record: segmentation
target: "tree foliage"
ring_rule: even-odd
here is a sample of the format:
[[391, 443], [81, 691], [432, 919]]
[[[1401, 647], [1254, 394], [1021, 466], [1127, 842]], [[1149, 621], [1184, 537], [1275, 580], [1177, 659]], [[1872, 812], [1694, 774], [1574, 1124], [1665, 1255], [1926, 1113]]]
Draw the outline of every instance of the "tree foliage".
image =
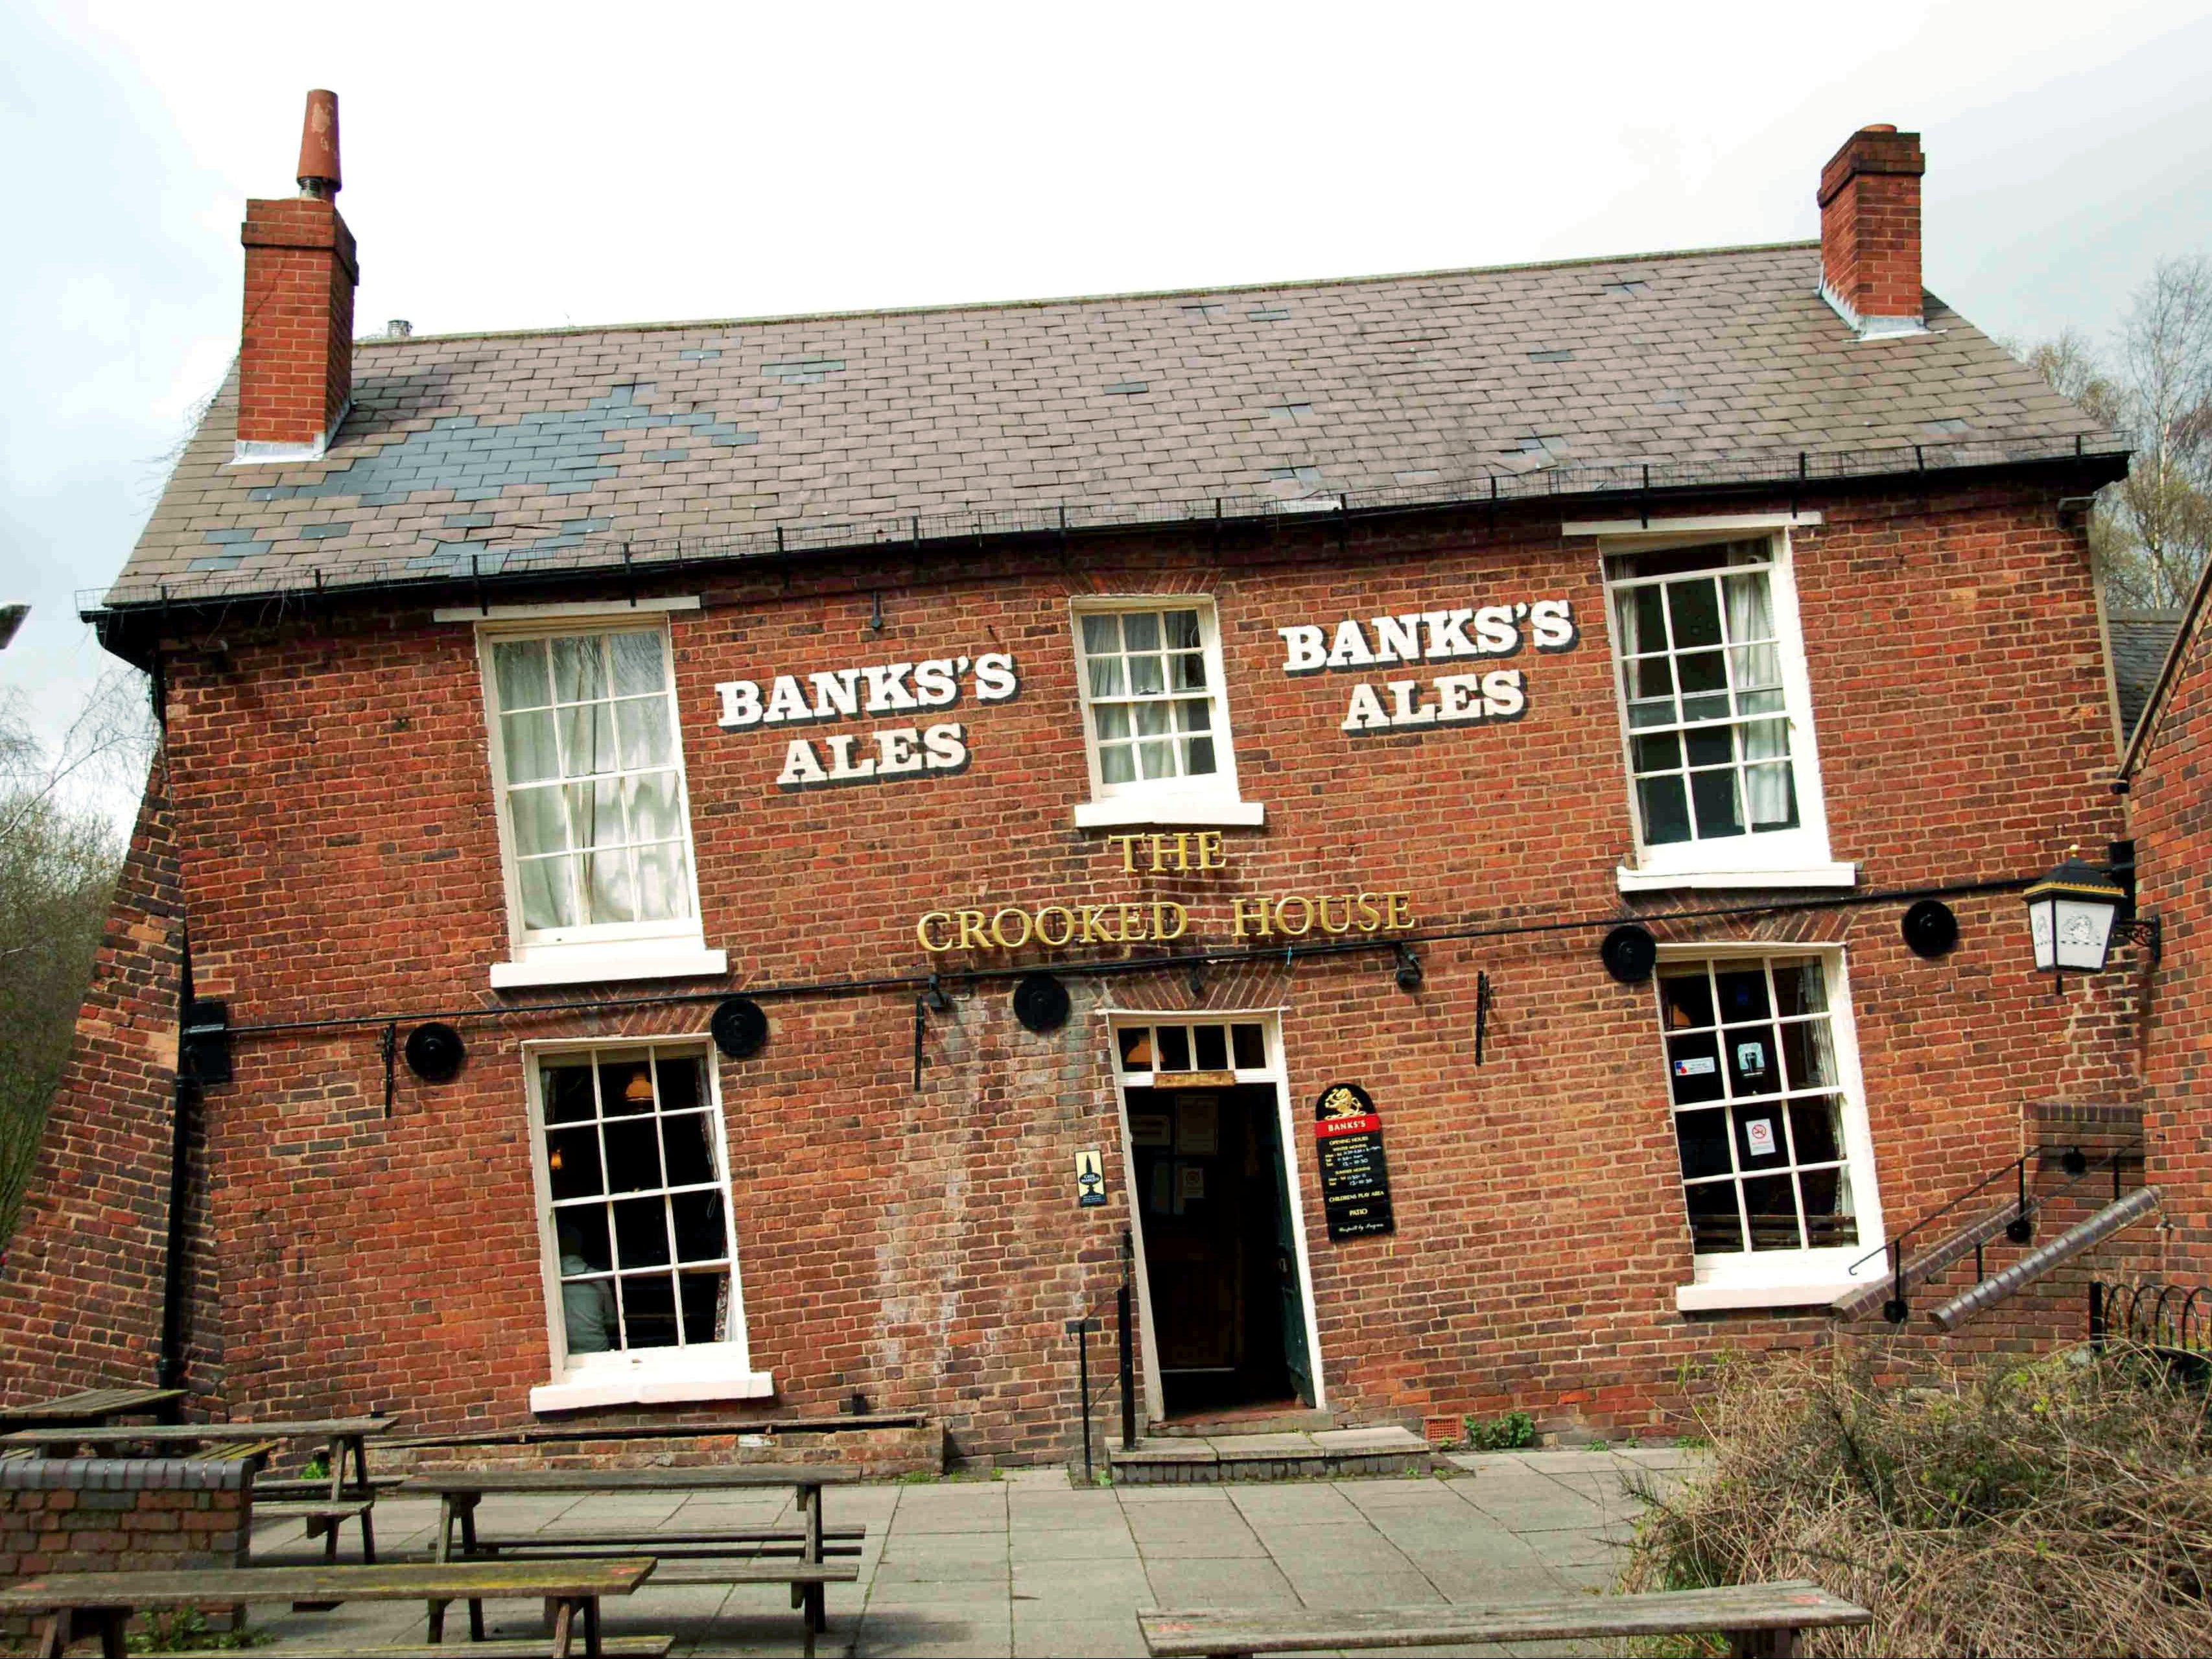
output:
[[2024, 353], [2027, 362], [2095, 419], [2132, 437], [2137, 449], [2127, 477], [2101, 491], [2090, 525], [2092, 547], [2109, 603], [2120, 609], [2167, 609], [2184, 604], [2212, 548], [2212, 259], [2195, 255], [2162, 260], [2136, 294], [2109, 349], [2101, 351], [2070, 328]]
[[64, 1066], [125, 849], [118, 827], [87, 794], [87, 787], [143, 773], [153, 741], [141, 676], [120, 669], [104, 680], [56, 752], [50, 756], [34, 738], [23, 715], [20, 692], [0, 700], [0, 1246], [10, 1237], [36, 1157], [47, 1105]]

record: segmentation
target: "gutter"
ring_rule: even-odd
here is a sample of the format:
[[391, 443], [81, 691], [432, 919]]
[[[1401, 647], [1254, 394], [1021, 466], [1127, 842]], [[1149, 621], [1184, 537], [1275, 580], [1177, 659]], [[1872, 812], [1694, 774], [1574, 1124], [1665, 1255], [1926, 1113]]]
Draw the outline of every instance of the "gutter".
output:
[[1061, 503], [780, 524], [727, 536], [622, 542], [589, 540], [549, 550], [450, 542], [446, 568], [424, 571], [419, 550], [401, 559], [343, 566], [335, 580], [321, 567], [287, 567], [191, 582], [142, 580], [79, 592], [80, 614], [114, 653], [147, 666], [144, 629], [242, 605], [300, 606], [358, 599], [404, 598], [416, 603], [457, 593], [488, 605], [490, 593], [583, 577], [625, 583], [735, 565], [780, 568], [837, 557], [975, 552], [1022, 544], [1064, 547], [1074, 538], [1200, 528], [1218, 535], [1236, 526], [1334, 526], [1518, 507], [1537, 502], [1620, 503], [1646, 519], [1669, 501], [1686, 497], [1820, 490], [1929, 477], [1952, 485], [2028, 466], [2057, 465], [2124, 477], [2131, 450], [2122, 438], [2075, 436], [2022, 443], [1925, 444], [1856, 451], [1785, 451], [1740, 460], [1636, 462], [1486, 474], [1455, 482], [1338, 491], [1303, 498], [1233, 494], [1171, 503]]

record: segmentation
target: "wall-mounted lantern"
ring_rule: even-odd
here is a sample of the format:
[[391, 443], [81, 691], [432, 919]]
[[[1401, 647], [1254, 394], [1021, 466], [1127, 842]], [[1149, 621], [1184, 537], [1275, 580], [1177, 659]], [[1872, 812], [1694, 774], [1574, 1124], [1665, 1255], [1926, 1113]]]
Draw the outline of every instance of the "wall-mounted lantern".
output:
[[2154, 916], [2137, 918], [2134, 913], [2132, 843], [2114, 843], [2112, 865], [2100, 869], [2073, 855], [2025, 892], [2037, 970], [2053, 973], [2055, 989], [2062, 989], [2064, 972], [2094, 974], [2105, 969], [2114, 939], [2134, 939], [2148, 944], [2154, 967], [2160, 956], [2159, 923]]

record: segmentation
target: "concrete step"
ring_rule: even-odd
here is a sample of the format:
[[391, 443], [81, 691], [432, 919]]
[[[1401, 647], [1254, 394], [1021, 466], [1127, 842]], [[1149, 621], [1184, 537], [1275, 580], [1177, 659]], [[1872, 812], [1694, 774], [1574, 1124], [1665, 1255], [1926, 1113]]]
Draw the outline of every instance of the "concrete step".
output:
[[1292, 1433], [1333, 1430], [1336, 1425], [1333, 1414], [1322, 1410], [1291, 1409], [1276, 1412], [1249, 1413], [1197, 1414], [1148, 1425], [1148, 1436], [1166, 1438], [1206, 1438], [1256, 1434]]
[[1190, 1484], [1400, 1475], [1427, 1472], [1431, 1467], [1430, 1449], [1420, 1437], [1397, 1426], [1143, 1439], [1133, 1453], [1109, 1446], [1107, 1464], [1116, 1484]]

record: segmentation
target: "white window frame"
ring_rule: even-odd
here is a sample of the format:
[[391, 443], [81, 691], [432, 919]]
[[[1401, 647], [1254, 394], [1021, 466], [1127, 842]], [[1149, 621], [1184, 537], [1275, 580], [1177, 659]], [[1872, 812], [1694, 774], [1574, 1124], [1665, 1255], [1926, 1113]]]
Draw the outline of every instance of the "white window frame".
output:
[[[437, 618], [473, 621], [508, 924], [510, 960], [493, 965], [489, 980], [494, 988], [720, 975], [727, 972], [726, 952], [706, 948], [701, 911], [697, 862], [692, 832], [670, 610], [691, 607], [676, 600], [653, 605], [560, 605], [499, 607], [486, 614], [441, 611]], [[493, 647], [501, 641], [606, 633], [656, 631], [663, 645], [676, 777], [683, 806], [683, 844], [690, 890], [690, 915], [668, 921], [533, 930], [525, 927], [520, 866], [514, 832]]]
[[[752, 1370], [744, 1310], [734, 1188], [731, 1181], [719, 1059], [709, 1037], [550, 1039], [522, 1043], [550, 1381], [530, 1390], [532, 1411], [547, 1413], [617, 1405], [768, 1398], [775, 1392], [773, 1374]], [[730, 1300], [726, 1340], [715, 1343], [571, 1356], [567, 1353], [556, 1228], [548, 1155], [543, 1076], [545, 1060], [593, 1050], [616, 1055], [672, 1054], [704, 1058], [715, 1163], [724, 1183], [725, 1217], [730, 1233]]]
[[[1091, 799], [1076, 805], [1073, 821], [1079, 828], [1107, 828], [1127, 825], [1250, 827], [1264, 823], [1264, 805], [1243, 800], [1239, 791], [1217, 605], [1211, 594], [1083, 595], [1070, 601], [1070, 634]], [[1207, 779], [1141, 780], [1109, 785], [1103, 777], [1086, 657], [1082, 642], [1082, 618], [1087, 614], [1190, 609], [1198, 611], [1211, 701], [1218, 772]]]
[[[1576, 523], [1563, 525], [1563, 533], [1596, 538], [1604, 614], [1634, 851], [1632, 862], [1616, 868], [1616, 883], [1620, 892], [1695, 889], [1855, 886], [1858, 869], [1832, 858], [1790, 529], [1820, 523], [1820, 514], [1727, 515], [1672, 520]], [[1606, 578], [1607, 556], [1750, 539], [1768, 539], [1773, 550], [1769, 570], [1769, 600], [1774, 614], [1799, 828], [1657, 845], [1647, 844], [1636, 787], [1632, 730], [1622, 676], [1623, 652], [1614, 611], [1616, 585]]]
[[[1692, 1255], [1692, 1279], [1675, 1291], [1676, 1308], [1682, 1312], [1824, 1305], [1869, 1282], [1866, 1273], [1881, 1271], [1886, 1239], [1850, 988], [1848, 955], [1845, 946], [1724, 940], [1658, 946], [1658, 963], [1766, 962], [1778, 958], [1814, 957], [1821, 962], [1830, 1006], [1830, 1032], [1838, 1068], [1845, 1165], [1849, 1170], [1859, 1238], [1853, 1245], [1806, 1249]], [[1689, 1238], [1685, 1187], [1674, 1131], [1674, 1101], [1670, 1079], [1664, 1094], [1668, 1115], [1670, 1213]], [[1654, 1060], [1667, 1080], [1668, 1030], [1656, 972], [1650, 984]], [[1866, 1262], [1856, 1279], [1850, 1269]]]

